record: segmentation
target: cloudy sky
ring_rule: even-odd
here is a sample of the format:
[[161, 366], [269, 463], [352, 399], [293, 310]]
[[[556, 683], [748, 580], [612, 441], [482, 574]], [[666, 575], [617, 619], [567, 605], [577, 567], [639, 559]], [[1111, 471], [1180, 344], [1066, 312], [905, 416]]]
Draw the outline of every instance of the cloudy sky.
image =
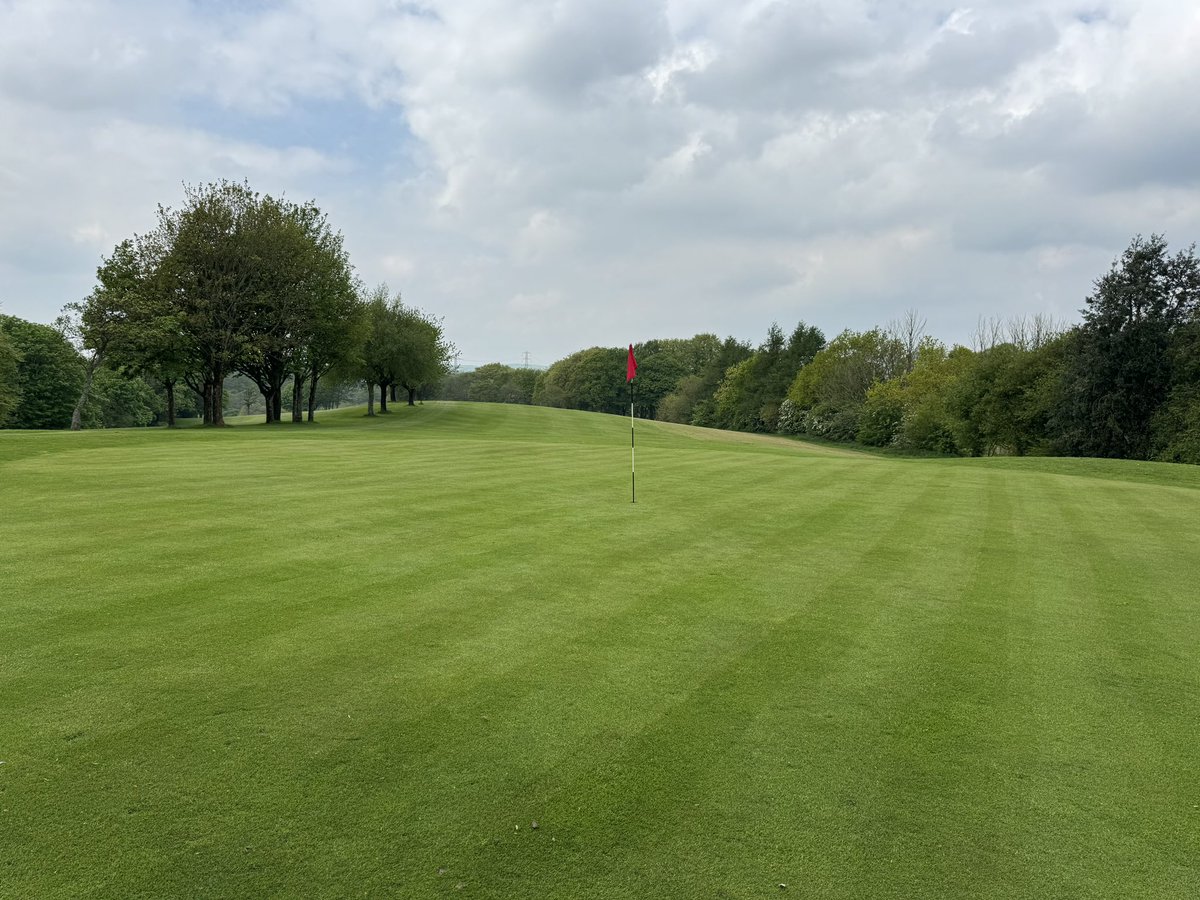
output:
[[90, 290], [98, 261], [121, 239], [152, 226], [156, 204], [179, 204], [183, 183], [245, 178], [258, 191], [318, 202], [342, 233], [359, 276], [370, 285], [384, 280], [410, 303], [442, 316], [465, 362], [548, 363], [578, 348], [713, 331], [759, 342], [773, 320], [789, 330], [800, 318], [832, 333], [886, 323], [915, 308], [943, 340], [968, 342], [979, 317], [1046, 313], [1073, 320], [1090, 286], [1136, 233], [1163, 232], [1176, 248], [1200, 237], [1200, 9], [1192, 0], [982, 0], [967, 7], [921, 0], [749, 0], [463, 0], [459, 1], [0, 0], [0, 309], [42, 322]]

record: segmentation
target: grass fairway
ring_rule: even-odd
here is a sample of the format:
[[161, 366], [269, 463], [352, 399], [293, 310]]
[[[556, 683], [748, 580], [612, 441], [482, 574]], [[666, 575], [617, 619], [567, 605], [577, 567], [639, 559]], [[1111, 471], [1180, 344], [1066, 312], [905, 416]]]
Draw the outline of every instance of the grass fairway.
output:
[[368, 421], [357, 410], [324, 415], [318, 426], [0, 435], [0, 897], [47, 897], [929, 897], [1196, 898], [1200, 882], [1200, 469], [1081, 460], [902, 460], [768, 439], [639, 422], [639, 503], [629, 504], [627, 419], [537, 408], [432, 404]]

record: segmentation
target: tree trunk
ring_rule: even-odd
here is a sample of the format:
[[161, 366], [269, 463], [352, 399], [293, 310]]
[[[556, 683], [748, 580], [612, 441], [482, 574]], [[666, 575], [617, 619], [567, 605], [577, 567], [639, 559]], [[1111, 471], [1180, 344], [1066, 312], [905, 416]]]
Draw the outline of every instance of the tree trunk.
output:
[[380, 413], [387, 413], [387, 400], [388, 390], [386, 386], [380, 384]]
[[367, 382], [368, 408], [367, 416], [375, 417], [374, 402], [374, 390], [375, 386], [373, 383]]
[[206, 378], [203, 383], [201, 395], [203, 411], [202, 416], [202, 422], [204, 426], [209, 426], [213, 424], [212, 405], [212, 381]]
[[73, 411], [70, 430], [75, 431], [81, 430], [81, 424], [82, 412], [88, 400], [94, 377], [95, 371], [100, 361], [100, 353], [95, 353], [89, 361], [85, 377], [85, 383], [77, 403]]
[[167, 428], [176, 428], [175, 380], [166, 380], [164, 384], [167, 402]]
[[415, 400], [416, 388], [414, 387], [407, 388], [408, 395], [408, 399], [407, 406], [415, 406]]
[[219, 369], [215, 375], [212, 385], [212, 425], [215, 427], [225, 427], [223, 415], [223, 390], [224, 374]]
[[275, 387], [272, 393], [271, 403], [272, 413], [272, 422], [277, 423], [282, 422], [282, 384]]
[[314, 414], [316, 403], [316, 396], [319, 378], [315, 370], [310, 375], [308, 400], [307, 409], [307, 422], [314, 422]]
[[393, 402], [398, 402], [397, 385], [393, 383], [390, 387], [390, 400]]
[[301, 405], [302, 399], [302, 394], [305, 380], [299, 373], [293, 374], [292, 400], [291, 419], [293, 423], [303, 422]]

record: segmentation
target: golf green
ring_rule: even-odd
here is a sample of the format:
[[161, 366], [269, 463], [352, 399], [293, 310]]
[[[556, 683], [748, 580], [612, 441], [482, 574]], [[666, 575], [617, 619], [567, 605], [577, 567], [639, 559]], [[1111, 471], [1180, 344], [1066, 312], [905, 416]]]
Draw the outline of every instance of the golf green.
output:
[[762, 437], [638, 422], [638, 503], [629, 503], [629, 419], [541, 408], [444, 403], [364, 418], [361, 409], [320, 414], [317, 425], [0, 435], [0, 897], [48, 897], [1034, 897], [1193, 898], [1200, 890], [1200, 468], [1091, 460], [889, 458]]

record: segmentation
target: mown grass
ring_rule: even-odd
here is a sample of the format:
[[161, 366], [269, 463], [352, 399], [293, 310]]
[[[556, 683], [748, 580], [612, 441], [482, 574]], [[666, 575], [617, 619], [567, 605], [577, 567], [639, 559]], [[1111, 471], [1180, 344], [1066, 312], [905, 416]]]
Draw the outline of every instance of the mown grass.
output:
[[784, 441], [639, 422], [639, 503], [629, 504], [627, 419], [522, 407], [429, 404], [370, 421], [349, 410], [311, 426], [0, 435], [0, 897], [324, 896], [643, 897], [1184, 897], [1200, 896], [1200, 553], [1200, 471], [1184, 467], [1091, 461], [890, 459]]

